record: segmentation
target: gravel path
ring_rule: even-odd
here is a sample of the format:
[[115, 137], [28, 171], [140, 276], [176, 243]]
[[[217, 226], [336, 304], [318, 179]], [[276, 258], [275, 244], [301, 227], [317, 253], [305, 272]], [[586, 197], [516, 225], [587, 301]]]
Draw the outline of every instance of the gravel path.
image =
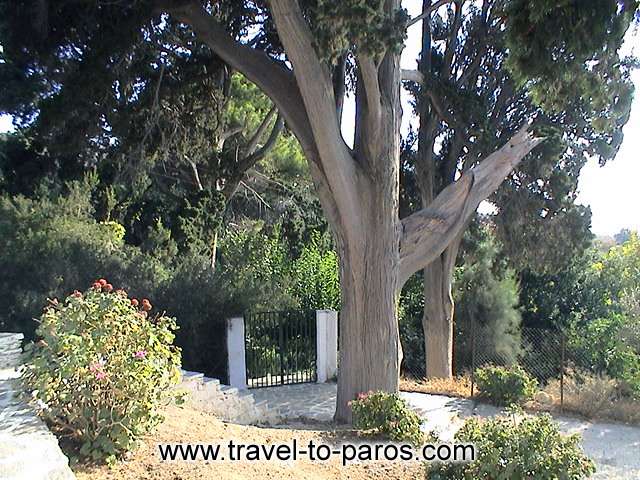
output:
[[[585, 451], [597, 464], [597, 473], [593, 478], [597, 480], [609, 479], [640, 480], [640, 427], [611, 423], [591, 422], [577, 418], [557, 415], [554, 418], [564, 433], [580, 433], [583, 438], [582, 444]], [[276, 412], [283, 422], [301, 419], [330, 422], [335, 408], [336, 384], [302, 384], [287, 386], [250, 390], [257, 401], [264, 402], [268, 408]], [[435, 430], [444, 441], [451, 440], [466, 418], [473, 416], [490, 417], [501, 413], [500, 409], [484, 404], [476, 404], [470, 400], [438, 395], [403, 392], [402, 396], [416, 409], [425, 420], [424, 426], [426, 430]]]
[[[607, 479], [640, 480], [640, 427], [613, 423], [591, 422], [572, 417], [553, 415], [554, 418], [564, 433], [580, 433], [583, 439], [582, 443], [585, 453], [597, 463], [597, 473], [591, 478], [600, 480]], [[425, 429], [437, 431], [443, 440], [450, 440], [467, 417], [474, 416], [491, 417], [503, 412], [498, 408], [483, 404], [474, 405], [474, 401], [438, 395], [405, 392], [401, 395], [426, 419]]]

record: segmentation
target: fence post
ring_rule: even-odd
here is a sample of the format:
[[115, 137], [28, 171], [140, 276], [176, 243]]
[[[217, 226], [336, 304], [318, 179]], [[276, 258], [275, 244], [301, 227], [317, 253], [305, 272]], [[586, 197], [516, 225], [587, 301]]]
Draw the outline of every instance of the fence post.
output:
[[564, 399], [564, 376], [565, 366], [566, 348], [565, 335], [563, 331], [561, 331], [561, 361], [560, 384], [560, 408], [561, 412], [563, 411]]
[[476, 338], [475, 317], [471, 321], [471, 338], [472, 343], [471, 354], [471, 397], [475, 396], [474, 395], [475, 377], [475, 368], [476, 346]]
[[245, 339], [245, 326], [243, 317], [227, 318], [227, 343], [228, 365], [229, 384], [239, 389], [247, 389], [246, 364]]
[[337, 330], [338, 312], [330, 310], [316, 310], [316, 357], [317, 383], [323, 383], [333, 378], [337, 373]]

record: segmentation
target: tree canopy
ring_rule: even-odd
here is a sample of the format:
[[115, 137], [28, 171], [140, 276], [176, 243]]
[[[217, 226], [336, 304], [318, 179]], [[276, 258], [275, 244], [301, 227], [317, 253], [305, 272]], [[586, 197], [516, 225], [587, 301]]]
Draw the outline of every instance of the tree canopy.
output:
[[[13, 114], [18, 126], [30, 132], [41, 145], [73, 160], [97, 165], [115, 150], [128, 160], [154, 158], [154, 151], [178, 156], [182, 165], [193, 167], [190, 157], [202, 154], [204, 164], [225, 156], [225, 148], [211, 148], [229, 129], [224, 115], [215, 115], [230, 87], [233, 70], [241, 73], [275, 105], [265, 113], [278, 131], [274, 107], [300, 143], [326, 219], [333, 231], [341, 266], [342, 316], [337, 418], [349, 419], [348, 401], [360, 391], [397, 389], [400, 355], [396, 314], [396, 293], [411, 275], [445, 254], [448, 264], [456, 256], [446, 250], [460, 238], [479, 203], [492, 194], [508, 176], [514, 190], [525, 189], [538, 212], [562, 210], [560, 197], [570, 197], [572, 188], [564, 172], [579, 167], [585, 153], [609, 158], [618, 149], [630, 99], [627, 64], [618, 58], [618, 49], [637, 8], [636, 1], [464, 0], [424, 1], [422, 14], [410, 19], [398, 0], [322, 0], [218, 1], [150, 0], [135, 2], [6, 2], [2, 4], [0, 79], [7, 87], [0, 96], [0, 111]], [[419, 162], [431, 178], [422, 207], [402, 220], [398, 215], [400, 164], [400, 90], [403, 77], [421, 84], [417, 106], [424, 128], [419, 132], [418, 156], [445, 159], [435, 177], [429, 162]], [[422, 21], [423, 57], [417, 72], [401, 73], [400, 55], [407, 28]], [[252, 135], [243, 135], [243, 152], [221, 163], [214, 186], [234, 184], [239, 160], [252, 157]], [[355, 137], [353, 149], [345, 143], [340, 131], [342, 106], [347, 88], [356, 94]], [[551, 180], [535, 189], [539, 176], [527, 169], [546, 169]], [[533, 150], [553, 134], [567, 144], [561, 150], [555, 141]], [[533, 149], [532, 157], [515, 175], [510, 174]], [[547, 199], [546, 190], [557, 191], [556, 200]], [[573, 126], [558, 132], [557, 123]], [[200, 170], [191, 175], [197, 185]]]

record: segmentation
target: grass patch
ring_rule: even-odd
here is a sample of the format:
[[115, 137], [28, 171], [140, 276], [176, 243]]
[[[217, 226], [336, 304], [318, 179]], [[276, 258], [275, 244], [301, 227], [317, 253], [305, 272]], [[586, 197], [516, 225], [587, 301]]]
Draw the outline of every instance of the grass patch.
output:
[[464, 398], [470, 398], [471, 394], [471, 381], [468, 375], [454, 377], [450, 379], [443, 378], [427, 379], [418, 379], [403, 377], [400, 380], [400, 391], [445, 395]]

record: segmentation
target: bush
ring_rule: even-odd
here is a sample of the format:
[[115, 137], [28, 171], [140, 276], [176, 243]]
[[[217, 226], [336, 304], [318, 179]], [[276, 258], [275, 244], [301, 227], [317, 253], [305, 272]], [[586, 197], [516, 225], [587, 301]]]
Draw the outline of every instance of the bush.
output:
[[466, 421], [455, 437], [456, 442], [475, 444], [476, 456], [475, 461], [468, 463], [448, 463], [428, 465], [426, 478], [430, 480], [443, 479], [457, 480], [470, 479], [532, 479], [541, 480], [586, 478], [595, 472], [595, 466], [592, 460], [585, 456], [579, 445], [580, 437], [576, 434], [568, 436], [562, 435], [548, 414], [532, 417], [526, 417], [518, 421], [515, 414], [510, 417], [499, 417], [487, 420], [472, 418]]
[[291, 295], [298, 300], [298, 307], [302, 310], [318, 310], [325, 309], [340, 310], [341, 293], [340, 289], [338, 256], [334, 251], [323, 247], [320, 236], [316, 234], [311, 236], [310, 242], [303, 247], [299, 257], [294, 260], [291, 270], [292, 283], [291, 288]]
[[476, 370], [475, 379], [481, 396], [487, 399], [492, 403], [502, 406], [507, 406], [513, 404], [521, 404], [531, 399], [537, 390], [537, 381], [533, 378], [521, 367], [517, 365], [509, 368], [498, 366], [488, 366]]
[[44, 299], [61, 297], [80, 285], [88, 284], [99, 275], [104, 275], [129, 291], [142, 296], [157, 297], [156, 290], [169, 276], [169, 269], [150, 255], [142, 253], [139, 248], [123, 244], [122, 227], [114, 222], [98, 223], [92, 217], [89, 186], [78, 183], [69, 184], [69, 194], [51, 199], [46, 196], [36, 201], [22, 197], [0, 197], [0, 259], [0, 326], [0, 330], [22, 332], [29, 341], [34, 338], [36, 324], [32, 319], [38, 316]]
[[68, 437], [77, 444], [81, 456], [96, 460], [112, 461], [123, 453], [132, 449], [141, 435], [150, 431], [161, 419], [159, 407], [170, 399], [171, 386], [179, 381], [180, 350], [173, 346], [175, 323], [173, 319], [162, 315], [150, 316], [151, 304], [146, 300], [130, 299], [124, 290], [114, 291], [112, 286], [102, 279], [84, 293], [76, 291], [62, 303], [51, 300], [43, 313], [37, 333], [42, 339], [29, 347], [31, 356], [23, 377], [27, 388], [32, 391], [43, 416], [59, 435]]
[[625, 315], [613, 314], [606, 318], [602, 318], [591, 321], [583, 327], [573, 326], [568, 335], [568, 357], [580, 368], [606, 375], [623, 383], [632, 395], [640, 399], [640, 352], [634, 347], [632, 337], [628, 332], [632, 331], [636, 320]]
[[391, 394], [384, 392], [369, 392], [359, 394], [357, 399], [350, 403], [353, 414], [353, 423], [356, 428], [378, 434], [395, 441], [409, 442], [415, 445], [421, 445], [424, 440], [424, 435], [420, 429], [421, 421], [419, 417], [397, 393]]

